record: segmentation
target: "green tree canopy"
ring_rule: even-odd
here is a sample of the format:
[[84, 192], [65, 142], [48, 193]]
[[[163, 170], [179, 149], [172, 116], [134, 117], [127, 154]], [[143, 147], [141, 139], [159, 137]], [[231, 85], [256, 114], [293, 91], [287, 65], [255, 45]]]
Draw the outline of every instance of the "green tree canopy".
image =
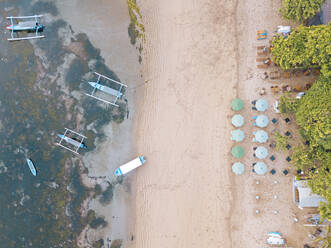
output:
[[273, 45], [271, 52], [273, 59], [282, 69], [286, 70], [296, 68], [321, 68], [321, 73], [325, 76], [331, 76], [331, 22], [327, 25], [321, 25], [308, 27], [300, 26], [296, 29], [292, 31], [290, 35], [286, 38], [281, 35], [275, 37], [272, 43]]
[[310, 90], [307, 91], [305, 96], [300, 99], [297, 109], [296, 114], [296, 119], [297, 123], [300, 127], [303, 134], [313, 147], [322, 146], [326, 150], [331, 150], [331, 83], [331, 78], [327, 78], [321, 77], [314, 83]]
[[299, 21], [299, 22], [303, 22], [314, 16], [319, 10], [322, 5], [325, 1], [326, 0], [283, 0], [282, 7], [280, 10], [280, 12], [283, 16], [285, 19]]

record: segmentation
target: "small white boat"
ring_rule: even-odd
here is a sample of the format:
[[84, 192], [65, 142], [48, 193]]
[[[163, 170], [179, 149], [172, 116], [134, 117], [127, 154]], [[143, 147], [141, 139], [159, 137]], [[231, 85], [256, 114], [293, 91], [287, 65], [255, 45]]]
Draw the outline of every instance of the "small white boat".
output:
[[114, 173], [116, 177], [117, 176], [118, 176], [126, 174], [131, 171], [142, 165], [146, 162], [145, 158], [143, 156], [139, 156], [139, 157], [123, 165], [116, 169]]
[[36, 170], [34, 165], [32, 161], [28, 158], [26, 160], [30, 170], [33, 175], [36, 176]]

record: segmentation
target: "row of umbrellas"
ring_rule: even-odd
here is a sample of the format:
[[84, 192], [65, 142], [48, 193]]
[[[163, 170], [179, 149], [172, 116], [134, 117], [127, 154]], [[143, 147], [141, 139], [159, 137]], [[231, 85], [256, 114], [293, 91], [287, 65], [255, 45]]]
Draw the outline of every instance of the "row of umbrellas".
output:
[[[255, 106], [258, 111], [263, 112], [267, 110], [268, 108], [268, 102], [264, 99], [260, 99], [255, 102]], [[241, 99], [237, 98], [235, 98], [232, 102], [231, 106], [233, 111], [239, 111], [243, 109], [243, 101]]]
[[[260, 130], [252, 133], [254, 134], [253, 142], [264, 143], [268, 140], [268, 135], [264, 130]], [[254, 125], [262, 128], [267, 126], [269, 122], [268, 116], [263, 115], [259, 115], [252, 118], [255, 120]], [[263, 162], [258, 162], [254, 164], [254, 172], [260, 175], [264, 175], [267, 171], [267, 165]], [[244, 132], [240, 129], [236, 129], [231, 132], [231, 139], [238, 142], [244, 140], [245, 136]], [[259, 146], [255, 149], [254, 153], [257, 158], [262, 159], [266, 158], [268, 155], [268, 151], [264, 146]], [[265, 99], [260, 99], [254, 102], [256, 110], [263, 112], [268, 109], [268, 103]], [[244, 173], [245, 168], [244, 164], [240, 162], [237, 162], [232, 165], [232, 170], [235, 174], [240, 175]], [[244, 117], [239, 114], [235, 114], [232, 118], [232, 124], [236, 127], [240, 127], [244, 125]], [[244, 153], [244, 149], [239, 145], [235, 145], [232, 149], [232, 153], [233, 157], [238, 158], [243, 157]], [[243, 107], [243, 101], [237, 98], [232, 101], [232, 110], [236, 111], [240, 111]]]
[[[259, 115], [255, 117], [252, 118], [255, 119], [254, 126], [257, 126], [261, 128], [267, 127], [269, 120], [267, 116], [265, 115]], [[265, 131], [261, 130], [255, 132], [253, 132], [254, 136], [253, 140], [254, 142], [265, 143], [268, 139], [268, 135]], [[267, 171], [267, 166], [264, 162], [260, 161], [254, 164], [254, 172], [259, 175], [264, 175]], [[254, 153], [257, 158], [262, 159], [266, 158], [268, 155], [268, 149], [262, 146], [258, 146], [255, 150]], [[267, 110], [268, 108], [268, 103], [265, 99], [260, 99], [256, 101], [255, 106], [257, 111], [263, 112]]]
[[[254, 125], [262, 128], [266, 127], [269, 123], [269, 120], [267, 116], [265, 115], [257, 115], [259, 116], [254, 116], [253, 118], [255, 121]], [[232, 117], [232, 123], [235, 127], [239, 127], [243, 126], [244, 122], [244, 117], [242, 115], [238, 114], [237, 114]]]
[[[267, 165], [263, 162], [257, 162], [254, 166], [254, 170], [256, 174], [260, 175], [264, 175], [267, 171]], [[240, 175], [243, 174], [245, 169], [244, 164], [240, 163], [242, 162], [237, 162], [232, 165], [232, 170], [236, 175]]]
[[[265, 147], [261, 146], [258, 146], [254, 153], [256, 157], [260, 159], [263, 159], [267, 157], [268, 155], [268, 151]], [[241, 146], [237, 145], [232, 148], [232, 153], [233, 157], [238, 158], [239, 158], [243, 157], [244, 153], [244, 149]]]
[[[268, 134], [264, 130], [260, 130], [252, 133], [254, 134], [253, 142], [263, 143], [267, 142], [268, 138]], [[239, 129], [235, 130], [234, 129], [231, 133], [231, 139], [234, 141], [238, 142], [242, 141], [245, 137], [245, 135], [243, 131]]]

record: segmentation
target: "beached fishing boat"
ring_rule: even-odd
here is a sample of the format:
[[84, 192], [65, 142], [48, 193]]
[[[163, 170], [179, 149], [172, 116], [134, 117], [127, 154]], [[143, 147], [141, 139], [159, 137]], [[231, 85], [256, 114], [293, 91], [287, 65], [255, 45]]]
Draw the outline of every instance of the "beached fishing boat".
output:
[[114, 173], [116, 177], [117, 176], [118, 176], [126, 174], [131, 171], [144, 164], [146, 161], [143, 156], [139, 156], [139, 157], [123, 165], [116, 169]]
[[[96, 72], [93, 73], [98, 76], [98, 78], [96, 82], [91, 81], [87, 82], [93, 87], [91, 94], [84, 93], [87, 95], [91, 97], [106, 103], [119, 107], [118, 102], [119, 99], [122, 98], [123, 94], [123, 90], [128, 86], [122, 83], [110, 78]], [[112, 96], [113, 100], [106, 100], [106, 99], [95, 96], [95, 94], [96, 90], [98, 90], [108, 94], [108, 95]], [[113, 85], [116, 84], [115, 88], [114, 88], [100, 84], [101, 80], [101, 79], [109, 81], [111, 81]]]
[[59, 137], [64, 140], [68, 143], [73, 145], [77, 147], [84, 148], [84, 149], [87, 148], [86, 145], [85, 145], [82, 143], [71, 138], [61, 134], [58, 134]]
[[33, 175], [36, 176], [36, 170], [34, 165], [32, 161], [28, 158], [26, 160], [30, 170]]
[[[11, 24], [5, 28], [10, 31], [10, 36], [12, 36], [6, 40], [13, 41], [23, 40], [36, 39], [43, 38], [46, 36], [40, 34], [43, 30], [44, 26], [40, 23], [40, 19], [43, 15], [34, 15], [32, 16], [19, 16], [14, 17], [12, 16], [6, 18], [10, 20]], [[22, 31], [30, 31], [34, 33], [35, 34], [31, 36], [19, 37], [14, 37], [14, 32], [19, 32]], [[18, 21], [18, 20], [22, 20], [23, 21]]]

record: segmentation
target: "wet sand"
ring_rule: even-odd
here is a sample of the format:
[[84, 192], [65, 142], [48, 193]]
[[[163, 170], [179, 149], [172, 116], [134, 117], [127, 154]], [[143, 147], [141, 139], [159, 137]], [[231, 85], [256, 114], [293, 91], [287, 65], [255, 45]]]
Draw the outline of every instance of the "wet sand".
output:
[[[59, 0], [55, 2], [59, 10], [59, 17], [64, 19], [71, 25], [73, 30], [76, 34], [81, 32], [86, 33], [91, 42], [95, 47], [100, 49], [101, 55], [105, 60], [105, 64], [118, 76], [122, 83], [127, 84], [126, 98], [128, 99], [128, 117], [120, 124], [112, 123], [103, 129], [106, 136], [105, 140], [101, 142], [97, 142], [97, 148], [95, 152], [89, 153], [83, 159], [85, 165], [89, 170], [88, 177], [101, 178], [97, 180], [103, 187], [107, 186], [107, 182], [114, 182], [113, 172], [120, 165], [132, 159], [137, 155], [134, 150], [134, 129], [136, 101], [143, 89], [139, 86], [142, 82], [137, 49], [130, 44], [130, 40], [128, 34], [129, 19], [128, 8], [126, 1], [118, 0], [114, 1], [100, 0], [97, 5], [95, 1], [87, 0], [77, 0], [69, 1]], [[125, 178], [123, 183], [115, 186], [113, 199], [110, 204], [102, 205], [98, 200], [94, 200], [89, 203], [89, 208], [95, 210], [97, 216], [103, 216], [109, 224], [105, 229], [90, 234], [91, 239], [95, 239], [104, 238], [106, 247], [111, 243], [106, 241], [120, 239], [124, 241], [123, 245], [126, 247], [126, 242], [130, 239], [131, 233], [131, 224], [132, 212], [130, 209], [134, 204], [130, 187], [130, 182], [135, 179], [130, 175]]]
[[231, 100], [235, 97], [235, 86], [237, 82], [236, 53], [235, 24], [235, 2], [213, 0], [209, 1], [172, 0], [168, 1], [147, 0], [138, 2], [144, 19], [147, 43], [145, 47], [143, 61], [145, 69], [144, 76], [148, 82], [145, 87], [144, 100], [139, 109], [138, 148], [139, 152], [147, 157], [147, 164], [136, 171], [136, 208], [135, 239], [132, 247], [142, 248], [195, 247], [231, 247], [230, 215], [231, 217], [232, 187], [228, 155], [231, 145], [229, 137], [230, 124], [226, 121], [230, 113]]

